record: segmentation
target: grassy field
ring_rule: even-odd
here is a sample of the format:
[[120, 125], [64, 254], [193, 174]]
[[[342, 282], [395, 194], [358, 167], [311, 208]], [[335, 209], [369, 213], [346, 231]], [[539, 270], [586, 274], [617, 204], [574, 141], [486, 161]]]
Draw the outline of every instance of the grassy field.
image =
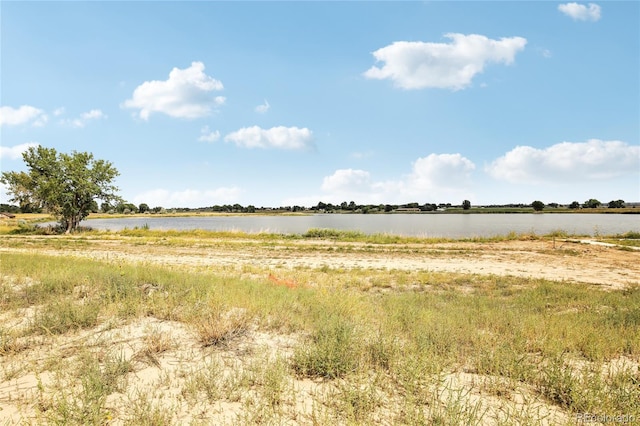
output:
[[[252, 264], [233, 269], [222, 267], [191, 268], [132, 262], [118, 258], [100, 260], [38, 254], [40, 247], [61, 247], [85, 250], [88, 239], [60, 237], [40, 243], [17, 239], [2, 243], [0, 294], [0, 424], [130, 424], [134, 425], [207, 424], [378, 424], [503, 425], [576, 424], [584, 413], [640, 419], [640, 286], [604, 291], [601, 286], [522, 277], [409, 270], [325, 267], [291, 269]], [[219, 235], [207, 246], [210, 234], [157, 235], [148, 229], [98, 236], [116, 247], [138, 237], [135, 247], [142, 251], [172, 239], [181, 247], [202, 243], [200, 250], [213, 250], [226, 244], [270, 245], [269, 236]], [[350, 241], [364, 236], [313, 234], [305, 237]], [[290, 251], [318, 250], [304, 242], [286, 247]], [[412, 241], [396, 240], [375, 243], [409, 248]], [[570, 258], [576, 255], [565, 250], [553, 255]], [[28, 248], [30, 252], [12, 252], [13, 248]]]

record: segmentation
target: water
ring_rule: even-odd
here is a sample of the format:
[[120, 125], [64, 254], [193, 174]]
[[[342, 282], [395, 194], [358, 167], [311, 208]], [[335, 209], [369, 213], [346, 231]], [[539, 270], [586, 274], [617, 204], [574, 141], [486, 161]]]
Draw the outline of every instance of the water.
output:
[[236, 216], [172, 217], [158, 216], [85, 220], [81, 225], [103, 230], [120, 230], [126, 228], [142, 227], [146, 225], [151, 229], [162, 230], [183, 230], [198, 229], [220, 231], [241, 231], [249, 233], [264, 232], [286, 234], [301, 234], [312, 228], [326, 228], [358, 231], [368, 234], [383, 233], [407, 236], [461, 238], [478, 236], [487, 237], [498, 235], [505, 235], [511, 232], [524, 233], [547, 234], [561, 229], [571, 234], [600, 235], [620, 234], [630, 231], [640, 232], [640, 215], [628, 214], [384, 214], [372, 215], [350, 214], [317, 214], [305, 216], [257, 216], [252, 215]]

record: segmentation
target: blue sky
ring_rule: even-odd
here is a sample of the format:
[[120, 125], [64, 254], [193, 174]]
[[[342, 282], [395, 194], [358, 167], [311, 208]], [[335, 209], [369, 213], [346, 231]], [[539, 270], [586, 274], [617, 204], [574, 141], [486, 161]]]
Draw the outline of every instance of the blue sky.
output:
[[120, 173], [116, 183], [127, 201], [165, 207], [195, 207], [237, 203], [256, 206], [315, 205], [320, 201], [335, 203], [461, 203], [464, 198], [476, 204], [584, 201], [588, 199], [640, 201], [640, 3], [635, 1], [586, 3], [538, 2], [34, 2], [1, 1], [1, 35], [1, 170], [24, 170], [20, 153], [36, 143], [62, 152], [87, 151], [114, 164]]

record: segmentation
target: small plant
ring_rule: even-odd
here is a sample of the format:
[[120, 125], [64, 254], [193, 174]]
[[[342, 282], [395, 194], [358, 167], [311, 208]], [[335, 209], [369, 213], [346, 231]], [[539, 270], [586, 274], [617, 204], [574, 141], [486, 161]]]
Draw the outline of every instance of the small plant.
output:
[[202, 392], [209, 402], [213, 402], [221, 398], [223, 394], [223, 366], [214, 359], [210, 358], [205, 361], [203, 367], [196, 371], [191, 371], [184, 373], [186, 379], [181, 391], [182, 396], [189, 400], [195, 401], [199, 400], [199, 396]]
[[94, 302], [83, 304], [64, 299], [58, 303], [53, 302], [46, 306], [40, 313], [36, 314], [31, 325], [30, 329], [35, 332], [50, 334], [62, 334], [70, 331], [74, 331], [95, 326], [98, 322], [98, 313], [100, 309], [98, 304]]
[[330, 395], [330, 399], [334, 402], [336, 410], [341, 416], [347, 419], [349, 423], [356, 424], [365, 424], [369, 422], [376, 409], [382, 405], [382, 399], [377, 395], [375, 387], [371, 384], [362, 386], [357, 383], [353, 384], [346, 383], [339, 386], [338, 390]]
[[265, 373], [265, 381], [263, 384], [262, 394], [268, 406], [273, 407], [278, 406], [282, 403], [282, 398], [285, 388], [286, 383], [285, 376], [285, 370], [277, 367], [271, 367]]
[[153, 329], [151, 332], [144, 337], [144, 341], [145, 345], [144, 350], [145, 351], [152, 354], [159, 354], [174, 348], [175, 344], [174, 343], [168, 334], [161, 331], [157, 329]]
[[616, 238], [625, 239], [640, 239], [640, 232], [638, 231], [629, 231], [625, 233], [620, 235], [617, 235]]
[[150, 397], [144, 394], [138, 393], [129, 403], [126, 411], [124, 425], [137, 426], [158, 426], [169, 425], [173, 423], [174, 411], [171, 407], [165, 407], [158, 404], [153, 404]]
[[221, 307], [214, 307], [208, 312], [204, 313], [199, 317], [193, 320], [193, 326], [195, 329], [198, 339], [203, 346], [213, 346], [226, 345], [236, 338], [246, 334], [249, 328], [249, 320], [245, 310], [237, 309], [223, 312]]
[[298, 347], [293, 358], [293, 369], [300, 376], [319, 377], [331, 379], [340, 378], [351, 372], [355, 371], [360, 361], [360, 342], [353, 324], [341, 318], [333, 318], [320, 325], [320, 329], [314, 333], [310, 344]]
[[539, 393], [552, 402], [564, 408], [570, 408], [574, 405], [576, 398], [576, 392], [579, 386], [578, 380], [571, 368], [565, 365], [561, 357], [556, 357], [549, 360], [548, 364], [544, 367], [538, 386]]
[[0, 356], [18, 353], [28, 348], [28, 344], [20, 341], [20, 339], [13, 333], [4, 329], [5, 328], [0, 328]]
[[106, 399], [111, 393], [124, 389], [120, 385], [123, 375], [130, 371], [130, 365], [120, 357], [108, 357], [102, 369], [97, 359], [93, 354], [83, 353], [78, 360], [79, 365], [76, 373], [81, 385], [79, 392], [75, 393], [73, 383], [63, 384], [59, 394], [54, 397], [50, 407], [43, 407], [45, 420], [50, 424], [71, 425], [95, 425], [108, 423], [110, 414], [106, 407]]

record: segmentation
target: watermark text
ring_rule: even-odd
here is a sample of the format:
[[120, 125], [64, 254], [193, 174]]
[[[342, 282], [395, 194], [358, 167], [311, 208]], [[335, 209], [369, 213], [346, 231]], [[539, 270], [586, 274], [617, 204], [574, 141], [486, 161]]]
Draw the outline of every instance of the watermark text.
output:
[[605, 424], [609, 423], [622, 424], [634, 424], [638, 419], [634, 415], [618, 414], [613, 415], [607, 414], [583, 413], [576, 413], [576, 419], [577, 423], [598, 423]]

